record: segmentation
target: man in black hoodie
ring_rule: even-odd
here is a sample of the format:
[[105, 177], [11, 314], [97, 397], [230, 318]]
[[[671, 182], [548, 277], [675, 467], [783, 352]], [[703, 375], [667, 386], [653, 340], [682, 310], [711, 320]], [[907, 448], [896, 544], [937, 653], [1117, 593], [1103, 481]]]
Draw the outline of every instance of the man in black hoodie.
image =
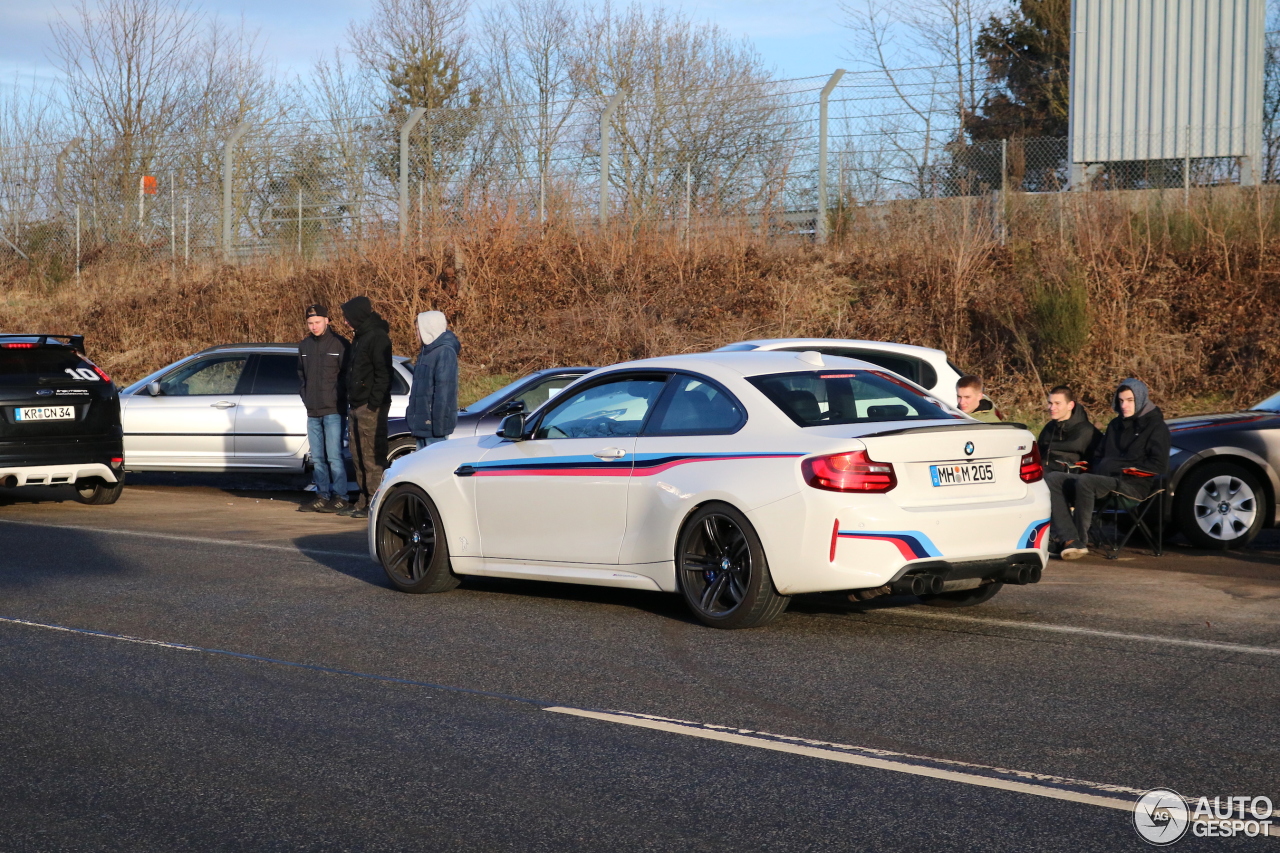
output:
[[1063, 543], [1062, 558], [1070, 560], [1086, 555], [1089, 527], [1096, 499], [1114, 491], [1139, 500], [1150, 495], [1157, 477], [1167, 474], [1170, 443], [1170, 434], [1160, 409], [1150, 402], [1147, 386], [1139, 380], [1131, 378], [1120, 383], [1113, 398], [1113, 408], [1118, 415], [1108, 426], [1100, 450], [1091, 463], [1091, 474], [1047, 473], [1044, 478], [1050, 489], [1053, 536]]
[[1080, 473], [1087, 469], [1088, 461], [1093, 457], [1102, 435], [1090, 421], [1084, 406], [1077, 401], [1071, 388], [1065, 385], [1059, 385], [1050, 390], [1048, 397], [1050, 420], [1041, 431], [1038, 441], [1039, 449], [1045, 472], [1071, 473], [1074, 467], [1076, 473]]
[[367, 518], [369, 504], [380, 485], [386, 464], [387, 444], [387, 421], [391, 400], [392, 355], [388, 324], [371, 306], [370, 300], [364, 296], [358, 296], [342, 304], [341, 308], [346, 322], [356, 332], [350, 351], [346, 385], [348, 402], [350, 406], [349, 443], [360, 491], [357, 502], [339, 513], [354, 518]]

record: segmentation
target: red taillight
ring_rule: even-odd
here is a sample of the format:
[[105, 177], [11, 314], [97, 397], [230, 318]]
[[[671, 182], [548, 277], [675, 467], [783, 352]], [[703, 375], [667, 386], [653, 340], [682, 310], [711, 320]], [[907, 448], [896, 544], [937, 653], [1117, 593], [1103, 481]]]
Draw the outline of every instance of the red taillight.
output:
[[93, 371], [105, 382], [109, 383], [111, 381], [109, 376], [100, 368], [96, 365], [90, 363]]
[[864, 450], [805, 459], [802, 463], [802, 471], [805, 481], [813, 488], [842, 492], [883, 493], [892, 490], [898, 484], [892, 464], [872, 461]]
[[0, 347], [11, 349], [31, 349], [36, 348], [39, 344], [32, 342], [13, 342], [9, 343], [0, 344]]
[[1022, 457], [1020, 467], [1020, 480], [1029, 483], [1037, 482], [1043, 479], [1043, 469], [1038, 444], [1033, 444], [1030, 452]]
[[123, 462], [123, 457], [113, 457], [110, 461], [112, 467], [119, 467]]

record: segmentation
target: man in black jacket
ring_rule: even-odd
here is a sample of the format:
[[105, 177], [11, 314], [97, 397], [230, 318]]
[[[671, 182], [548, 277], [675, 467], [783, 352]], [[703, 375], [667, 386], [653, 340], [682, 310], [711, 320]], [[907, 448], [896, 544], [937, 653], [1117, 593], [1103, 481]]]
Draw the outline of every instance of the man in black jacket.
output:
[[341, 306], [346, 323], [356, 331], [350, 352], [346, 386], [350, 410], [349, 443], [360, 491], [358, 501], [340, 514], [355, 518], [367, 518], [369, 504], [380, 485], [385, 467], [388, 441], [387, 421], [391, 400], [392, 355], [388, 324], [371, 306], [370, 299], [358, 295]]
[[1086, 555], [1089, 527], [1096, 499], [1114, 491], [1140, 501], [1150, 495], [1157, 478], [1167, 474], [1170, 443], [1170, 434], [1160, 409], [1150, 402], [1147, 386], [1139, 380], [1130, 378], [1120, 384], [1113, 398], [1113, 409], [1119, 414], [1108, 426], [1100, 450], [1091, 463], [1091, 474], [1047, 473], [1044, 478], [1050, 489], [1053, 536], [1063, 543], [1062, 558], [1070, 560]]
[[298, 372], [300, 384], [300, 393], [308, 414], [307, 430], [317, 496], [314, 500], [301, 506], [300, 512], [339, 512], [347, 509], [346, 492], [347, 477], [342, 455], [342, 422], [346, 409], [345, 374], [349, 343], [330, 328], [327, 308], [315, 303], [306, 309], [306, 322], [309, 333], [299, 344]]
[[1102, 435], [1090, 421], [1084, 406], [1077, 401], [1071, 388], [1065, 385], [1059, 385], [1050, 390], [1048, 397], [1050, 420], [1041, 431], [1038, 441], [1040, 453], [1045, 472], [1082, 473], [1095, 452]]

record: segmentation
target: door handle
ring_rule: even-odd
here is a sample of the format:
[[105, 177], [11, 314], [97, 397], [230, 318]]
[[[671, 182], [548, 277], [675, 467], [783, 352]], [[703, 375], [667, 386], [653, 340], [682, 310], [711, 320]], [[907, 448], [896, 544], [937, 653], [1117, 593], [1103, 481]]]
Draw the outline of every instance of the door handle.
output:
[[219, 401], [211, 405], [211, 407], [222, 409], [227, 409], [235, 407], [237, 405], [235, 403], [228, 401]]
[[603, 460], [613, 460], [622, 458], [626, 455], [626, 451], [622, 449], [613, 447], [609, 447], [596, 452], [592, 455]]

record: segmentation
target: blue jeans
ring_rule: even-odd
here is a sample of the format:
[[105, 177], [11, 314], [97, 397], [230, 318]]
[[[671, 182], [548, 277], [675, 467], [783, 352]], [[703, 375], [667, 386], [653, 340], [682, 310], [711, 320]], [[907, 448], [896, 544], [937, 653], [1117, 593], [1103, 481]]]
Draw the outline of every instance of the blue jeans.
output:
[[343, 425], [343, 415], [330, 414], [320, 417], [308, 417], [307, 422], [308, 439], [313, 463], [313, 477], [319, 497], [327, 499], [335, 495], [345, 498], [347, 493], [347, 477], [342, 455]]
[[424, 438], [415, 436], [416, 444], [417, 445], [416, 449], [420, 450], [429, 445], [443, 441], [447, 439], [447, 437], [430, 437]]

